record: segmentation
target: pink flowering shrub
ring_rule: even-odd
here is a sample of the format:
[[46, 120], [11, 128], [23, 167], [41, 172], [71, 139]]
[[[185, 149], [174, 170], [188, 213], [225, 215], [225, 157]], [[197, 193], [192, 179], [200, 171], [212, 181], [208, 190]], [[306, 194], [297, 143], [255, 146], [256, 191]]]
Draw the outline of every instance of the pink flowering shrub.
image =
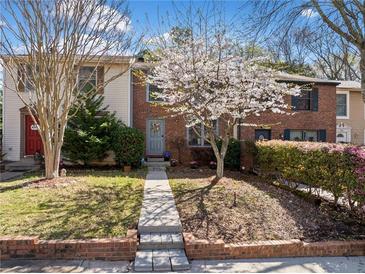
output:
[[326, 143], [304, 142], [273, 140], [271, 141], [257, 142], [257, 156], [256, 161], [263, 172], [279, 172], [283, 178], [290, 181], [299, 182], [315, 187], [319, 187], [330, 192], [334, 195], [336, 204], [339, 197], [343, 196], [347, 198], [352, 209], [361, 208], [365, 205], [365, 152], [364, 148], [349, 145]]

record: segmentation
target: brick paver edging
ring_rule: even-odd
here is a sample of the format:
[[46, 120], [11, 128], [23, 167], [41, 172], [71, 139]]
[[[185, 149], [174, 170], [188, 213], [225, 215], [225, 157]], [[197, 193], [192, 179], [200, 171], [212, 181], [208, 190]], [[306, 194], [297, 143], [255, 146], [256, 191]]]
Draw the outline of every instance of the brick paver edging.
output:
[[231, 244], [227, 244], [222, 240], [212, 241], [195, 239], [195, 237], [190, 233], [184, 233], [185, 249], [187, 255], [189, 259], [235, 259], [258, 258], [285, 257], [328, 256], [365, 256], [365, 240], [343, 241], [328, 241], [307, 243], [300, 240], [284, 240], [262, 241], [258, 241], [247, 243], [244, 242]]
[[77, 259], [100, 260], [134, 260], [137, 248], [137, 230], [128, 230], [126, 237], [120, 238], [86, 239], [88, 240], [41, 240], [37, 237], [16, 236], [14, 237], [0, 237], [0, 260], [15, 258], [49, 259]]

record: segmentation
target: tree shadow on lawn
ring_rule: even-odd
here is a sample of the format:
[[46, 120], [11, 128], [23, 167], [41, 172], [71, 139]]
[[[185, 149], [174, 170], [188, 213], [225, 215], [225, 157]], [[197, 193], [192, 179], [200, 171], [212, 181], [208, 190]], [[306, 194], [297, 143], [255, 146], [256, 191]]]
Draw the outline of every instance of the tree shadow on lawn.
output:
[[39, 231], [40, 237], [44, 239], [71, 239], [120, 237], [125, 235], [128, 228], [136, 228], [142, 201], [142, 189], [134, 189], [131, 184], [120, 186], [93, 186], [92, 189], [79, 189], [74, 193], [70, 194], [64, 193], [57, 199], [50, 199], [37, 205], [41, 211], [46, 212], [46, 216], [42, 215], [35, 219], [29, 224], [32, 231]]
[[[198, 179], [189, 184], [189, 180], [183, 183], [177, 183], [174, 187], [175, 198], [183, 224], [185, 230], [193, 233], [200, 238], [211, 239], [223, 239], [228, 242], [255, 240], [293, 239], [298, 238], [310, 241], [334, 239], [359, 238], [365, 234], [365, 227], [358, 223], [347, 224], [343, 214], [334, 214], [330, 206], [323, 204], [319, 207], [290, 192], [271, 185], [265, 179], [254, 176], [248, 176], [238, 172], [226, 172], [226, 179], [216, 185], [210, 184], [207, 177], [213, 173], [208, 170], [203, 178], [204, 172], [186, 171], [169, 173], [169, 179]], [[237, 206], [234, 206], [235, 194]]]

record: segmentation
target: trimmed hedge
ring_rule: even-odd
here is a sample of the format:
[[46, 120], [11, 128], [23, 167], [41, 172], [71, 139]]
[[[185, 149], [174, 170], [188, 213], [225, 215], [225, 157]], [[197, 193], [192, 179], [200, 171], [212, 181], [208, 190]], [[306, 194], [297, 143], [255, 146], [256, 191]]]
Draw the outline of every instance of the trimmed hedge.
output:
[[304, 142], [298, 142], [274, 140], [270, 141], [256, 142], [257, 149], [256, 162], [261, 170], [266, 173], [280, 173], [283, 178], [289, 181], [297, 182], [301, 182], [314, 187], [319, 187], [332, 193], [337, 201], [339, 197], [343, 196], [347, 198], [351, 209], [360, 208], [365, 209], [365, 152], [364, 148], [354, 146], [339, 144]]
[[133, 166], [138, 167], [143, 156], [144, 150], [144, 136], [142, 132], [135, 128], [124, 126], [118, 126], [113, 132], [112, 138], [112, 142], [111, 146], [115, 154], [115, 161], [120, 165], [129, 165]]

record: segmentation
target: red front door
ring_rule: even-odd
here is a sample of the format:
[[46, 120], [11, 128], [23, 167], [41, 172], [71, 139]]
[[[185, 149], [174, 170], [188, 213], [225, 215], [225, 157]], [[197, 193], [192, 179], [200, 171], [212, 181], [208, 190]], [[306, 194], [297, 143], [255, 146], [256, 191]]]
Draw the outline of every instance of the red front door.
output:
[[33, 155], [37, 152], [43, 153], [43, 147], [40, 135], [39, 135], [37, 126], [33, 121], [31, 116], [26, 114], [25, 119], [25, 155]]

